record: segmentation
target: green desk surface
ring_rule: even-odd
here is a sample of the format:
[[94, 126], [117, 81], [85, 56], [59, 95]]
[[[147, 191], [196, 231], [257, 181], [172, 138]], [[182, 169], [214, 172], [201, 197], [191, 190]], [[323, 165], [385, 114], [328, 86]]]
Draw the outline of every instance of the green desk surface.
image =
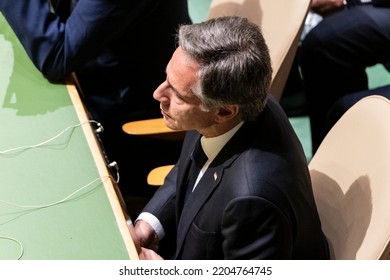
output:
[[[22, 259], [90, 259], [130, 259], [137, 258], [131, 238], [112, 183], [109, 178], [89, 123], [67, 130], [56, 139], [38, 147], [4, 152], [10, 149], [41, 143], [59, 134], [69, 127], [83, 122], [87, 120], [83, 106], [73, 86], [57, 85], [49, 83], [33, 65], [0, 12], [0, 237], [0, 259], [16, 259], [20, 251], [20, 242], [24, 248]], [[39, 206], [48, 205], [66, 198], [74, 192], [77, 192], [61, 203], [46, 207], [37, 207], [23, 208], [9, 203], [30, 206]]]

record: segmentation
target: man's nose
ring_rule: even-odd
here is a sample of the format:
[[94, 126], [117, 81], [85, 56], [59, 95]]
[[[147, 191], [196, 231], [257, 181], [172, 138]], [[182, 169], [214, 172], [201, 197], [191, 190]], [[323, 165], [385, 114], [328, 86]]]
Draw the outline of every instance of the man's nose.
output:
[[167, 82], [163, 82], [154, 92], [153, 94], [153, 98], [162, 103], [169, 103], [169, 97], [166, 90], [168, 85]]

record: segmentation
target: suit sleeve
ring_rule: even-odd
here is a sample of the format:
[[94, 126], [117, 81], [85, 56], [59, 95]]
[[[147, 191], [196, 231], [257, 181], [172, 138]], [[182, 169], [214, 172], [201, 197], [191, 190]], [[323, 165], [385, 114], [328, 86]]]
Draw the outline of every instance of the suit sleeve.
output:
[[152, 214], [159, 220], [165, 231], [167, 235], [175, 234], [175, 230], [176, 218], [175, 214], [176, 204], [176, 189], [177, 165], [170, 171], [165, 180], [163, 185], [158, 189], [152, 198], [147, 204], [143, 210], [143, 212], [148, 212]]
[[260, 197], [242, 197], [233, 200], [227, 206], [224, 213], [222, 221], [223, 250], [226, 259], [287, 259], [291, 258], [293, 242], [291, 230], [291, 224], [283, 213], [274, 205], [270, 202]]
[[[68, 74], [74, 71], [81, 65], [89, 61], [111, 41], [119, 36], [128, 25], [135, 21], [139, 15], [140, 10], [150, 1], [94, 0], [80, 0], [66, 23], [61, 22], [59, 17], [50, 11], [50, 7], [47, 0], [1, 0], [0, 5], [1, 11], [19, 39], [35, 66], [51, 81], [60, 81]], [[131, 7], [129, 3], [137, 3]]]

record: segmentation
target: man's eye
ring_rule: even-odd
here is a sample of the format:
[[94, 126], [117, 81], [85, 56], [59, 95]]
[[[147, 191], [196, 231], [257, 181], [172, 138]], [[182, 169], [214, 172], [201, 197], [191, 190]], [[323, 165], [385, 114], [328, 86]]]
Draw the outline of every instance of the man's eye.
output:
[[176, 96], [175, 100], [176, 104], [180, 104], [179, 105], [186, 103], [185, 102], [181, 97], [177, 96]]
[[174, 92], [175, 95], [178, 99], [183, 100], [182, 96], [175, 91]]

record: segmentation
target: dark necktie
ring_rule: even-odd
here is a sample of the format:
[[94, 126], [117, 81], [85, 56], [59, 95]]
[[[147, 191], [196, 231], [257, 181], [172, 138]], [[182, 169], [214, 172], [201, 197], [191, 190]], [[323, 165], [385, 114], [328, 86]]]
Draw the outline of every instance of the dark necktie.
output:
[[191, 155], [191, 160], [192, 160], [190, 169], [188, 175], [188, 181], [185, 198], [186, 202], [193, 189], [198, 176], [200, 171], [208, 159], [206, 155], [203, 150], [203, 149], [199, 140], [194, 149], [194, 150]]
[[67, 18], [68, 18], [70, 14], [77, 2], [76, 0], [49, 0], [49, 1], [55, 12], [60, 18], [62, 22], [65, 22]]
[[371, 3], [371, 0], [347, 0], [346, 3], [347, 1], [347, 6], [350, 7], [364, 4], [368, 4]]

